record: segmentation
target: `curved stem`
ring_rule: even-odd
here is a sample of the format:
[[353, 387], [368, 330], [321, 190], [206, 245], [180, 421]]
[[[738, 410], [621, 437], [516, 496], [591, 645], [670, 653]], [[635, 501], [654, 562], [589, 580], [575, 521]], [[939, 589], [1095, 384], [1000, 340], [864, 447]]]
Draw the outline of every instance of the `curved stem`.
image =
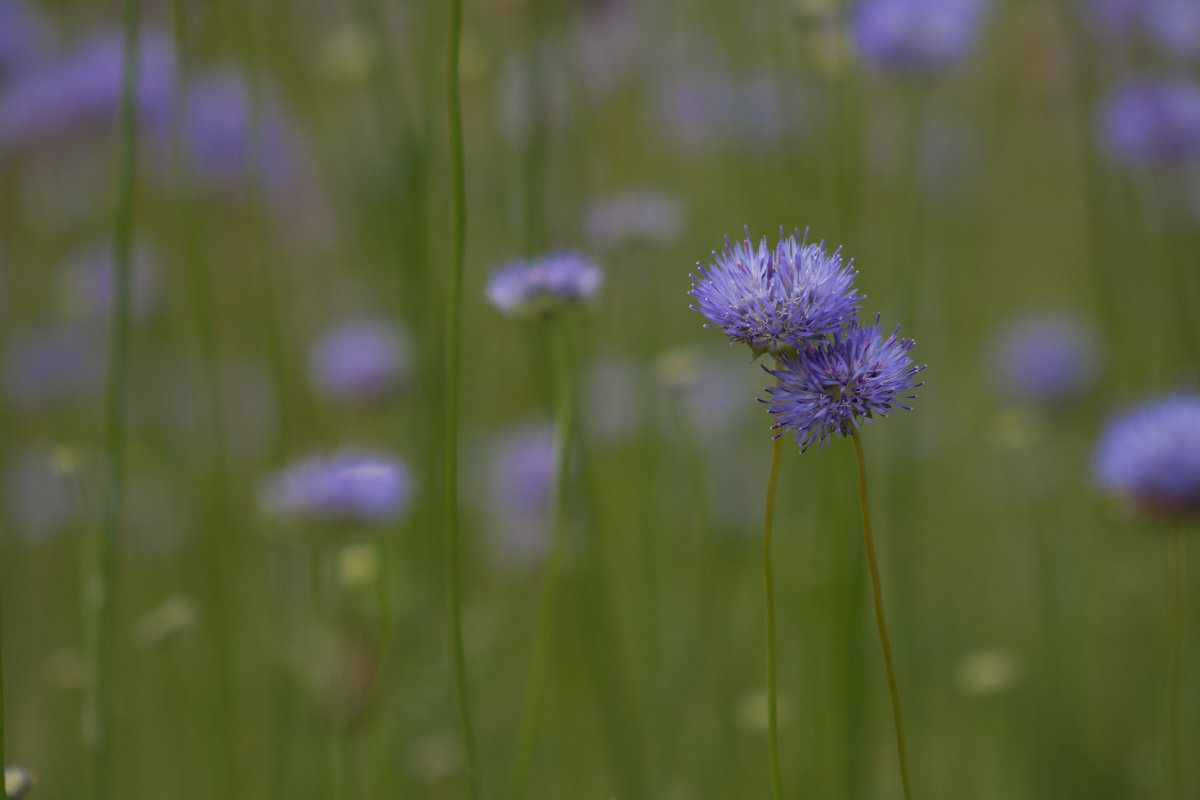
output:
[[1167, 654], [1165, 690], [1165, 715], [1164, 778], [1165, 796], [1174, 800], [1184, 797], [1180, 740], [1180, 706], [1183, 696], [1183, 658], [1185, 629], [1185, 571], [1184, 538], [1179, 532], [1169, 532], [1166, 549], [1167, 623]]
[[775, 617], [773, 583], [771, 560], [771, 543], [778, 469], [783, 442], [783, 437], [775, 437], [772, 458], [768, 481], [764, 522], [763, 552], [766, 640], [765, 644], [768, 704], [768, 741], [772, 778], [772, 790], [775, 800], [782, 798], [782, 787], [778, 741], [778, 724], [775, 639]]
[[452, 259], [447, 292], [445, 387], [444, 522], [447, 559], [447, 588], [449, 596], [449, 620], [458, 709], [465, 757], [469, 797], [479, 797], [476, 748], [471, 718], [462, 630], [458, 517], [458, 434], [460, 396], [461, 324], [461, 297], [466, 235], [466, 198], [462, 120], [459, 86], [459, 52], [462, 22], [462, 0], [449, 0], [449, 32], [446, 67], [446, 82], [452, 205]]
[[556, 411], [555, 428], [555, 478], [552, 539], [541, 587], [536, 637], [524, 699], [517, 754], [512, 781], [507, 796], [512, 800], [521, 800], [529, 795], [530, 773], [549, 668], [550, 643], [553, 631], [555, 601], [562, 568], [562, 560], [565, 547], [569, 483], [571, 440], [574, 423], [574, 405], [569, 356], [565, 331], [560, 322], [555, 329], [549, 331]]
[[907, 800], [911, 799], [902, 716], [891, 651], [882, 602], [882, 591], [874, 545], [868, 504], [865, 462], [861, 445], [857, 433], [850, 436], [854, 443], [858, 466], [861, 508], [863, 521], [866, 550], [872, 583], [875, 614], [886, 670], [893, 711], [897, 741], [897, 748], [904, 795]]

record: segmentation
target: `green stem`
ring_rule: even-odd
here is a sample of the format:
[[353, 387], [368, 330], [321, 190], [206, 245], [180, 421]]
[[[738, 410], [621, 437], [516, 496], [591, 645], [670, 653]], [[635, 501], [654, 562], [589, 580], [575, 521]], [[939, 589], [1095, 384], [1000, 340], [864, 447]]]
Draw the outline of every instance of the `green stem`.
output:
[[512, 781], [507, 795], [510, 800], [519, 800], [529, 796], [529, 780], [541, 713], [542, 702], [549, 672], [550, 643], [552, 638], [557, 587], [561, 576], [563, 552], [565, 548], [570, 466], [571, 439], [574, 422], [573, 393], [566, 333], [561, 324], [556, 329], [547, 331], [550, 342], [556, 410], [555, 429], [555, 480], [552, 539], [541, 587], [535, 644], [524, 698], [517, 754]]
[[3, 654], [3, 621], [2, 582], [0, 582], [0, 781], [3, 780], [6, 761], [5, 760], [5, 750], [4, 727], [5, 720], [4, 697]]
[[897, 749], [904, 795], [907, 800], [911, 799], [902, 716], [891, 651], [886, 625], [882, 600], [882, 592], [872, 533], [867, 493], [865, 462], [861, 445], [858, 435], [851, 435], [855, 448], [858, 465], [860, 496], [866, 550], [872, 583], [875, 613], [888, 681], [894, 718], [897, 741]]
[[117, 198], [114, 225], [114, 300], [109, 343], [109, 361], [105, 406], [105, 490], [103, 496], [102, 527], [96, 549], [94, 594], [88, 597], [92, 634], [91, 677], [85, 713], [91, 758], [93, 795], [100, 800], [106, 800], [111, 794], [111, 748], [110, 725], [112, 698], [112, 656], [115, 621], [115, 594], [117, 586], [117, 549], [124, 509], [125, 457], [125, 380], [130, 332], [130, 258], [134, 212], [137, 137], [136, 96], [139, 63], [140, 0], [125, 0], [123, 8], [124, 24], [123, 82], [117, 152]]
[[771, 543], [778, 470], [784, 437], [775, 437], [766, 498], [763, 544], [763, 560], [765, 599], [766, 645], [766, 665], [768, 704], [768, 740], [771, 768], [773, 797], [778, 800], [782, 797], [782, 787], [778, 741], [778, 729], [774, 597], [771, 558]]
[[1164, 778], [1165, 796], [1177, 800], [1184, 797], [1180, 737], [1180, 718], [1179, 707], [1183, 697], [1183, 658], [1185, 629], [1185, 542], [1180, 532], [1169, 532], [1166, 549], [1167, 623], [1167, 678], [1165, 682], [1165, 719]]
[[459, 84], [459, 55], [462, 21], [462, 0], [449, 0], [449, 29], [446, 68], [446, 82], [452, 211], [452, 257], [447, 294], [445, 384], [444, 527], [446, 543], [451, 644], [456, 683], [458, 709], [465, 756], [469, 797], [479, 797], [476, 748], [471, 718], [462, 630], [458, 517], [458, 435], [460, 396], [461, 325], [461, 297], [466, 235], [466, 195], [462, 120]]

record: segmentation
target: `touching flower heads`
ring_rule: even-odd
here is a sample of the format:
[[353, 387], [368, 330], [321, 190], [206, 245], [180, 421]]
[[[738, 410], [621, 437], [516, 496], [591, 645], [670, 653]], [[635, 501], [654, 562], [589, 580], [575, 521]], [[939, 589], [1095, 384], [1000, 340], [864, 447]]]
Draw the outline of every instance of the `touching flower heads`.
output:
[[1109, 423], [1096, 450], [1093, 464], [1097, 481], [1102, 488], [1122, 496], [1144, 511], [1174, 518], [1200, 514], [1200, 395], [1177, 395], [1153, 400], [1118, 416]]
[[533, 261], [510, 264], [494, 273], [488, 283], [486, 292], [490, 303], [507, 316], [533, 319], [550, 317], [565, 306], [591, 299], [602, 284], [603, 276], [599, 268], [583, 255], [573, 252], [562, 252]]
[[832, 436], [855, 435], [861, 419], [870, 422], [877, 416], [887, 416], [897, 409], [912, 410], [903, 401], [914, 398], [910, 392], [922, 384], [913, 379], [925, 366], [915, 366], [907, 354], [914, 344], [912, 339], [898, 339], [898, 328], [886, 339], [881, 335], [878, 319], [874, 325], [865, 328], [854, 321], [843, 331], [835, 333], [832, 338], [778, 359], [778, 369], [766, 370], [776, 377], [778, 384], [767, 388], [770, 413], [777, 415], [774, 427], [779, 435], [792, 430], [802, 453], [815, 443], [822, 450]]
[[828, 254], [823, 244], [807, 243], [798, 232], [786, 238], [781, 234], [779, 243], [773, 250], [768, 248], [765, 236], [755, 248], [746, 229], [746, 239], [733, 244], [727, 239], [723, 253], [714, 255], [716, 263], [700, 267], [700, 279], [694, 277], [690, 295], [697, 303], [691, 307], [704, 315], [712, 327], [722, 327], [729, 339], [746, 343], [759, 355], [765, 352], [777, 353], [794, 348], [803, 348], [809, 339], [835, 332], [855, 317], [860, 298], [852, 284], [856, 273], [849, 262], [843, 265], [839, 250]]

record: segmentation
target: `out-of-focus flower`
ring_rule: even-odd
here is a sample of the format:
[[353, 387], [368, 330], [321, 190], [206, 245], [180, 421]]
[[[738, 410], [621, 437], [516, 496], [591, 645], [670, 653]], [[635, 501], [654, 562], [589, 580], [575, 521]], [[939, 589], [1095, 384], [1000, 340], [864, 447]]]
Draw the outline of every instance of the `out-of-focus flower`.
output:
[[157, 647], [168, 643], [181, 633], [194, 625], [198, 616], [196, 605], [189, 597], [176, 595], [167, 599], [139, 619], [136, 626], [138, 639], [147, 647]]
[[591, 299], [597, 292], [604, 278], [600, 269], [583, 255], [572, 252], [561, 252], [530, 262], [513, 263], [492, 274], [487, 287], [487, 296], [491, 304], [507, 316], [530, 319], [545, 318], [552, 316], [564, 307]]
[[[94, 125], [112, 124], [118, 118], [123, 87], [124, 43], [120, 31], [105, 31], [87, 40], [76, 49], [56, 60], [48, 61], [19, 75], [10, 88], [0, 95], [0, 152], [19, 146], [37, 145], [48, 139], [63, 138]], [[141, 36], [137, 84], [137, 109], [140, 121], [153, 130], [162, 130], [166, 125], [174, 83], [174, 54], [169, 40], [158, 32], [146, 31]]]
[[758, 384], [752, 380], [754, 371], [746, 369], [745, 359], [732, 355], [728, 350], [710, 353], [692, 349], [678, 349], [661, 354], [656, 364], [658, 380], [671, 403], [678, 402], [684, 421], [705, 443], [722, 448], [728, 443], [726, 435], [734, 431], [750, 406], [744, 399], [757, 389]]
[[3, 766], [4, 780], [4, 793], [9, 800], [21, 800], [28, 796], [36, 783], [36, 779], [32, 772], [22, 767], [15, 767]]
[[585, 226], [589, 239], [599, 245], [619, 245], [630, 241], [643, 240], [656, 244], [666, 244], [676, 239], [681, 231], [685, 220], [685, 213], [678, 202], [665, 195], [648, 191], [630, 191], [598, 201], [591, 206], [586, 217]]
[[555, 453], [553, 427], [547, 422], [533, 422], [508, 432], [494, 443], [488, 462], [487, 490], [490, 549], [497, 563], [510, 568], [527, 568], [535, 566], [544, 559], [550, 544], [550, 518], [555, 470]]
[[1102, 434], [1093, 462], [1096, 479], [1101, 487], [1128, 500], [1143, 511], [1170, 518], [1200, 515], [1200, 395], [1178, 395], [1153, 400], [1115, 417]]
[[58, 534], [69, 521], [74, 510], [69, 482], [73, 477], [67, 474], [49, 451], [38, 449], [19, 454], [9, 465], [7, 477], [7, 506], [9, 522], [5, 529], [26, 540], [48, 540]]
[[194, 178], [200, 185], [210, 189], [235, 190], [243, 188], [249, 174], [255, 176], [267, 190], [275, 192], [285, 191], [296, 184], [299, 175], [304, 173], [304, 148], [297, 131], [273, 96], [264, 91], [258, 110], [254, 106], [249, 89], [240, 73], [230, 67], [212, 72], [193, 83], [189, 88], [186, 96], [184, 136]]
[[611, 356], [596, 361], [589, 366], [582, 379], [582, 421], [589, 434], [595, 439], [604, 440], [622, 439], [634, 433], [642, 422], [647, 399], [648, 380], [644, 369], [629, 359]]
[[[87, 321], [107, 322], [111, 316], [114, 303], [114, 249], [111, 241], [90, 247], [79, 253], [66, 263], [60, 276], [59, 291], [64, 310], [71, 317]], [[150, 312], [158, 298], [158, 262], [150, 246], [140, 241], [132, 248], [130, 262], [130, 310], [133, 318], [142, 319]]]
[[852, 284], [856, 273], [850, 263], [843, 265], [839, 250], [828, 254], [823, 243], [807, 243], [798, 232], [781, 240], [774, 250], [768, 249], [765, 236], [754, 248], [747, 228], [745, 239], [734, 244], [727, 239], [724, 252], [714, 255], [716, 263], [700, 267], [700, 278], [694, 277], [690, 296], [697, 302], [692, 308], [703, 314], [712, 327], [723, 328], [728, 339], [746, 343], [758, 354], [805, 346], [809, 339], [833, 332], [854, 318], [860, 299]]
[[777, 416], [774, 427], [779, 436], [790, 430], [802, 452], [816, 442], [821, 449], [828, 444], [832, 435], [839, 437], [856, 435], [862, 421], [870, 423], [876, 418], [889, 415], [898, 409], [911, 410], [903, 401], [915, 397], [911, 392], [921, 385], [914, 377], [925, 367], [914, 365], [908, 354], [915, 342], [897, 337], [898, 329], [886, 339], [882, 337], [878, 321], [872, 326], [864, 327], [855, 322], [828, 341], [780, 358], [778, 370], [766, 370], [776, 377], [777, 385], [767, 387], [769, 411]]
[[0, 80], [4, 79], [30, 68], [41, 55], [44, 48], [46, 36], [42, 22], [27, 5], [19, 0], [0, 0]]
[[1022, 316], [1009, 322], [999, 334], [994, 344], [991, 361], [995, 387], [998, 392], [1017, 401], [1037, 406], [1054, 406], [1074, 399], [1088, 389], [1097, 376], [1099, 361], [1099, 349], [1096, 330], [1082, 318], [1062, 312], [1040, 312]]
[[1163, 51], [1175, 58], [1182, 60], [1190, 60], [1200, 56], [1200, 4], [1193, 0], [1148, 0], [1143, 3], [1144, 27], [1151, 40]]
[[709, 67], [671, 72], [663, 78], [650, 96], [655, 131], [665, 132], [669, 140], [687, 149], [697, 150], [716, 144], [730, 143], [749, 144], [773, 144], [796, 135], [800, 129], [801, 113], [809, 103], [803, 86], [780, 86], [772, 75], [763, 73], [735, 76], [719, 72]]
[[413, 496], [413, 485], [407, 467], [395, 458], [348, 450], [326, 457], [312, 457], [266, 477], [260, 486], [259, 501], [264, 510], [276, 515], [314, 523], [380, 525], [398, 520], [407, 510]]
[[1142, 77], [1129, 79], [1112, 93], [1101, 112], [1101, 134], [1106, 147], [1118, 158], [1135, 163], [1167, 162], [1188, 159], [1200, 154], [1200, 86], [1185, 78], [1155, 79]]
[[367, 403], [376, 402], [390, 395], [404, 380], [409, 365], [409, 350], [406, 340], [395, 328], [379, 320], [362, 319], [341, 325], [325, 335], [312, 350], [310, 357], [310, 374], [318, 390], [331, 398], [352, 403]]
[[928, 72], [946, 68], [960, 61], [970, 52], [988, 8], [988, 0], [862, 0], [857, 7], [853, 19], [853, 36], [855, 44], [865, 60], [877, 66], [904, 71]]
[[47, 329], [28, 331], [17, 335], [8, 349], [5, 367], [5, 382], [9, 397], [19, 405], [33, 407], [64, 399], [94, 396], [99, 391], [103, 378], [104, 363], [103, 344], [86, 331], [75, 327], [52, 327]]

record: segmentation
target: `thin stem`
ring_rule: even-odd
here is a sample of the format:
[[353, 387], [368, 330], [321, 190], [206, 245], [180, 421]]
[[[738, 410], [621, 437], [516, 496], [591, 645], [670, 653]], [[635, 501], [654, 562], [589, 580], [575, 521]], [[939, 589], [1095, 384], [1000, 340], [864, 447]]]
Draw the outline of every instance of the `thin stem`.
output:
[[778, 729], [774, 597], [771, 558], [771, 543], [778, 470], [784, 437], [775, 437], [768, 481], [764, 522], [763, 557], [765, 599], [766, 649], [766, 665], [768, 704], [768, 741], [772, 778], [773, 797], [777, 800], [782, 799], [782, 787], [778, 741]]
[[1177, 800], [1184, 797], [1180, 738], [1180, 706], [1183, 696], [1183, 658], [1185, 631], [1185, 549], [1183, 536], [1178, 532], [1169, 532], [1166, 546], [1167, 626], [1167, 678], [1165, 682], [1165, 713], [1164, 780], [1165, 796]]
[[3, 650], [3, 604], [2, 600], [3, 594], [3, 584], [0, 580], [0, 781], [3, 780], [6, 761], [5, 756], [4, 723], [5, 723], [4, 704]]
[[446, 543], [451, 644], [455, 675], [458, 707], [465, 757], [469, 797], [479, 797], [476, 748], [471, 718], [462, 630], [458, 513], [458, 435], [460, 396], [461, 325], [461, 297], [466, 235], [466, 196], [461, 105], [459, 85], [459, 54], [462, 20], [462, 0], [449, 0], [449, 29], [446, 68], [446, 82], [452, 209], [452, 257], [447, 294], [445, 384], [444, 526]]
[[851, 435], [855, 448], [858, 465], [860, 496], [866, 550], [872, 583], [876, 619], [886, 670], [893, 711], [897, 741], [897, 749], [905, 800], [911, 799], [902, 716], [891, 651], [886, 625], [882, 600], [882, 592], [873, 539], [868, 502], [865, 463], [862, 449], [858, 435]]
[[536, 637], [524, 699], [517, 754], [512, 781], [507, 795], [510, 800], [519, 800], [529, 796], [530, 771], [537, 737], [545, 686], [549, 672], [549, 659], [558, 584], [561, 576], [563, 552], [565, 548], [571, 443], [574, 420], [573, 393], [566, 333], [561, 324], [556, 329], [547, 331], [550, 341], [556, 411], [555, 428], [555, 482], [552, 539], [541, 587]]
[[125, 378], [130, 332], [130, 257], [134, 214], [137, 125], [135, 101], [139, 63], [140, 0], [125, 0], [123, 9], [124, 21], [123, 82], [117, 153], [117, 198], [114, 225], [114, 303], [110, 330], [109, 359], [105, 407], [105, 490], [103, 496], [102, 527], [96, 546], [94, 593], [87, 592], [92, 634], [91, 677], [85, 711], [87, 741], [91, 754], [93, 796], [105, 800], [111, 793], [111, 748], [110, 723], [112, 699], [112, 655], [115, 621], [115, 594], [117, 586], [117, 550], [124, 510], [125, 457]]

